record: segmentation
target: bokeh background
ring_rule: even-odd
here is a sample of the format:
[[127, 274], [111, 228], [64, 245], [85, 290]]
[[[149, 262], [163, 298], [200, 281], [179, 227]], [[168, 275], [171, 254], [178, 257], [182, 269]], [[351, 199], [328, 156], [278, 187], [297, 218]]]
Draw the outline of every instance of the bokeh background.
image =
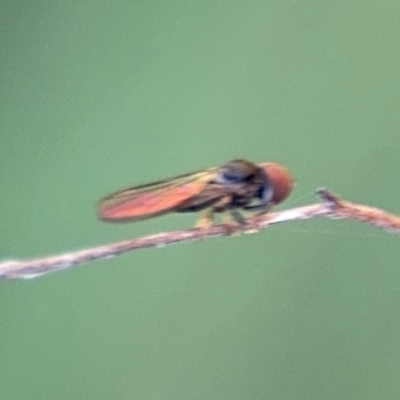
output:
[[[399, 156], [400, 136], [400, 1], [242, 1], [238, 0], [168, 1], [74, 1], [64, 2], [40, 1], [3, 1], [0, 5], [0, 194], [0, 258], [39, 257], [193, 225], [194, 215], [172, 215], [134, 224], [110, 225], [96, 220], [95, 202], [110, 191], [221, 164], [238, 156], [255, 161], [276, 160], [288, 166], [298, 182], [285, 208], [314, 202], [313, 190], [324, 185], [348, 199], [400, 212]], [[400, 238], [374, 228], [348, 221], [314, 220], [275, 226], [260, 233], [142, 251], [29, 281], [0, 282], [0, 399], [400, 399]]]

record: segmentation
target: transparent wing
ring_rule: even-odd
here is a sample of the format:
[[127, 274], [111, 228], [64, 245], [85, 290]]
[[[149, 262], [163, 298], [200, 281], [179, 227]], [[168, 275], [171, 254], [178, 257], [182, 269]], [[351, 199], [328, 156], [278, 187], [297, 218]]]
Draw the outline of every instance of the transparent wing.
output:
[[205, 171], [187, 175], [183, 175], [172, 179], [145, 185], [138, 186], [113, 193], [100, 201], [98, 207], [98, 213], [100, 218], [107, 221], [116, 222], [120, 222], [138, 220], [148, 218], [166, 213], [174, 210], [181, 204], [202, 192], [212, 177], [215, 169], [211, 169]]

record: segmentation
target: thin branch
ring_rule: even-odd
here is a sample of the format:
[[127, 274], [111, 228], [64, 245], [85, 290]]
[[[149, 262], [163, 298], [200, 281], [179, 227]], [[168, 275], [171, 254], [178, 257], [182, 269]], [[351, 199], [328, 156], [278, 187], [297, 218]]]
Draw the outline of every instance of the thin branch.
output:
[[28, 260], [11, 260], [0, 263], [0, 279], [8, 280], [15, 279], [31, 279], [52, 272], [70, 268], [85, 263], [96, 260], [111, 258], [130, 251], [155, 247], [160, 248], [174, 243], [199, 241], [208, 238], [220, 236], [229, 236], [243, 231], [254, 232], [273, 224], [297, 220], [301, 220], [324, 216], [333, 219], [349, 219], [371, 224], [393, 233], [400, 233], [400, 217], [378, 209], [345, 201], [325, 189], [320, 189], [316, 191], [320, 198], [321, 202], [316, 204], [253, 217], [246, 220], [244, 226], [223, 224], [213, 226], [207, 229], [196, 228], [185, 230], [169, 232], [139, 238], [54, 256], [44, 258]]

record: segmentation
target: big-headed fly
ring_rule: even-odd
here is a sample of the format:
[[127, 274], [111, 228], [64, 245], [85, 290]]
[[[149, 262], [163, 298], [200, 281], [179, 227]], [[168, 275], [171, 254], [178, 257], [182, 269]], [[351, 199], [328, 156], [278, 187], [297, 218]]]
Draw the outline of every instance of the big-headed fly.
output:
[[172, 212], [200, 212], [200, 219], [195, 226], [206, 227], [211, 225], [213, 213], [229, 213], [239, 224], [244, 221], [241, 211], [265, 213], [274, 205], [281, 202], [290, 194], [293, 184], [292, 178], [286, 168], [278, 164], [269, 162], [265, 163], [255, 164], [248, 161], [239, 159], [227, 163], [221, 166], [153, 183], [137, 186], [111, 194], [100, 201], [98, 209], [99, 216], [102, 220], [112, 222], [127, 222], [150, 218]]

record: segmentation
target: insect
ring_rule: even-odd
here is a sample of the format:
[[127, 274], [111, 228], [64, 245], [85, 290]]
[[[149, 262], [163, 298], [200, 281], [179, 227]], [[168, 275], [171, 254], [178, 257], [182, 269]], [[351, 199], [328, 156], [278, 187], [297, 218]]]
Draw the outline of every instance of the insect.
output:
[[213, 213], [228, 213], [238, 223], [244, 223], [244, 218], [241, 212], [251, 212], [266, 213], [272, 206], [281, 202], [290, 194], [293, 184], [292, 178], [286, 168], [278, 164], [269, 162], [257, 164], [241, 159], [237, 159], [220, 166], [189, 174], [178, 176], [170, 179], [134, 187], [113, 193], [100, 201], [98, 207], [98, 215], [102, 220], [110, 222], [124, 222], [135, 221], [150, 218], [172, 212], [200, 212], [200, 218], [196, 227], [208, 227], [212, 225]]

